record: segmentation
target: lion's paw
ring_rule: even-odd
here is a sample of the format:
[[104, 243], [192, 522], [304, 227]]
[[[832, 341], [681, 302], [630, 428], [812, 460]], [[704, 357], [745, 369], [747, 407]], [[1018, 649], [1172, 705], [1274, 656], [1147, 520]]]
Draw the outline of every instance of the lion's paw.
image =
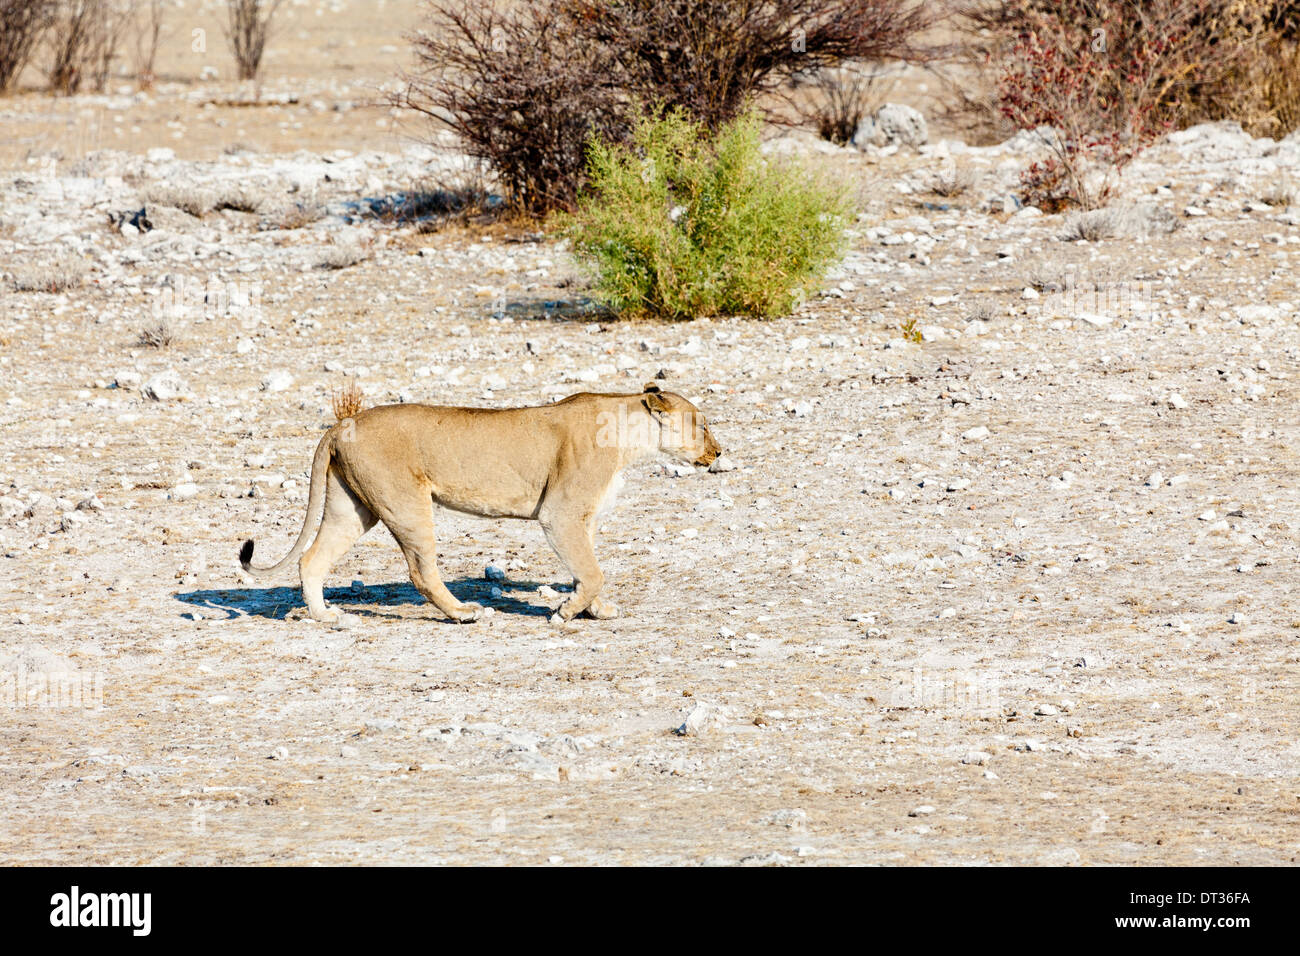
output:
[[592, 618], [601, 620], [605, 620], [615, 618], [619, 616], [620, 610], [618, 606], [612, 602], [606, 602], [599, 599], [594, 599], [585, 612]]
[[448, 616], [458, 623], [470, 623], [479, 619], [484, 613], [484, 609], [481, 605], [474, 603], [463, 603], [457, 608], [450, 612]]

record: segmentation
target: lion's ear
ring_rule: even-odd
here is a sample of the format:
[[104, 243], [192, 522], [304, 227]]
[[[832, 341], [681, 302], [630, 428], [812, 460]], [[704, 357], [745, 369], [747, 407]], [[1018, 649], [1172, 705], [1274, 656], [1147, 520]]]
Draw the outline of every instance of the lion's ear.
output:
[[671, 411], [671, 404], [665, 396], [657, 390], [652, 392], [647, 391], [644, 395], [642, 403], [652, 415], [666, 414]]
[[644, 385], [643, 389], [643, 393], [657, 393], [662, 391], [658, 384], [652, 382]]

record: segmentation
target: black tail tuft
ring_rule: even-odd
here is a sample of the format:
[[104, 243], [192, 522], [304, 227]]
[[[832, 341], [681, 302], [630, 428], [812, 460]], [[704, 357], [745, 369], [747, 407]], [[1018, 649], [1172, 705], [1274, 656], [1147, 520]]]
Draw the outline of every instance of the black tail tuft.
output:
[[251, 562], [254, 550], [254, 541], [250, 539], [244, 542], [241, 548], [239, 557], [242, 565], [246, 568]]

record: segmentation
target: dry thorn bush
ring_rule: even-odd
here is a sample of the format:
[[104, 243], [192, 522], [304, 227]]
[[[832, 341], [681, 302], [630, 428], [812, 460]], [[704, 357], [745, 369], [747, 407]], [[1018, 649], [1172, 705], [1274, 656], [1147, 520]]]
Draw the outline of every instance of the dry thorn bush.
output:
[[795, 77], [796, 90], [805, 85], [810, 87], [809, 104], [801, 112], [816, 129], [821, 138], [839, 145], [849, 145], [862, 122], [885, 102], [897, 81], [882, 67], [876, 64], [847, 63], [817, 71], [806, 84], [803, 77]]
[[63, 0], [55, 4], [55, 14], [49, 27], [51, 60], [47, 73], [50, 91], [66, 95], [75, 93], [87, 82], [98, 92], [104, 92], [114, 62], [118, 57], [124, 38], [135, 18], [134, 0]]
[[227, 0], [227, 15], [222, 28], [237, 65], [239, 80], [252, 80], [257, 77], [270, 31], [272, 19], [284, 0]]
[[713, 131], [740, 114], [755, 96], [780, 89], [792, 79], [854, 59], [922, 58], [925, 54], [915, 39], [936, 18], [929, 5], [888, 0], [675, 0], [669, 4], [658, 0], [537, 0], [525, 4], [498, 0], [431, 0], [421, 32], [413, 37], [418, 67], [403, 77], [405, 89], [392, 100], [453, 131], [470, 155], [485, 162], [495, 173], [511, 211], [537, 218], [557, 209], [573, 211], [586, 178], [587, 142], [626, 143], [636, 103], [681, 109]]
[[138, 85], [143, 90], [151, 90], [156, 79], [155, 66], [156, 56], [162, 33], [166, 3], [165, 0], [138, 0], [134, 4], [137, 21], [134, 26], [134, 68]]
[[0, 0], [0, 93], [9, 91], [27, 63], [41, 38], [52, 23], [57, 9], [57, 0]]

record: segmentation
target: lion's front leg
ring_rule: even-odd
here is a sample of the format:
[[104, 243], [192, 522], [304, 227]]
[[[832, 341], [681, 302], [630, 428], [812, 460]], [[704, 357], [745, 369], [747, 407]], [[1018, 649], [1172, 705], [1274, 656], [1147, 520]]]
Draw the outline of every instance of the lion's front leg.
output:
[[566, 519], [543, 519], [542, 525], [548, 541], [574, 578], [575, 586], [573, 595], [561, 604], [556, 614], [566, 622], [586, 610], [594, 617], [611, 617], [618, 613], [614, 605], [599, 600], [598, 595], [604, 583], [604, 577], [594, 553], [591, 520], [581, 521]]

